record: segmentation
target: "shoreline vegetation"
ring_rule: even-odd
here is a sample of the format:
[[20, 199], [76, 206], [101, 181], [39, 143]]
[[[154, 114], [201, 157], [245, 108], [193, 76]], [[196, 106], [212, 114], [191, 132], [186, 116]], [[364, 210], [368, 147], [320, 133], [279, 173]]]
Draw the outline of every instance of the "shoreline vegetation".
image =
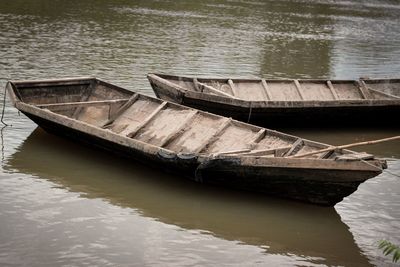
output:
[[389, 241], [385, 240], [381, 240], [379, 243], [379, 249], [381, 249], [383, 254], [386, 256], [393, 254], [392, 256], [392, 260], [395, 264], [400, 258], [400, 247], [394, 244]]

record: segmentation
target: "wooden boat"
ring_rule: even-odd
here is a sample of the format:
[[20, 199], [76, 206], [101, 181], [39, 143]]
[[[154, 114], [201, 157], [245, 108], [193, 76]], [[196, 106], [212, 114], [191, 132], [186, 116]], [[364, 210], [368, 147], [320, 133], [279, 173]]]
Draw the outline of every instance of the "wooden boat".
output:
[[334, 127], [349, 126], [396, 126], [395, 119], [400, 116], [400, 80], [391, 79], [381, 80], [362, 79], [358, 81], [354, 80], [276, 80], [254, 79], [205, 79], [157, 74], [148, 74], [148, 78], [155, 93], [159, 98], [228, 117], [262, 126], [297, 127], [310, 127], [330, 126]]
[[327, 149], [328, 145], [285, 134], [194, 109], [133, 92], [94, 78], [77, 78], [71, 79], [36, 81], [9, 81], [6, 86], [14, 106], [48, 132], [129, 157], [150, 165], [187, 176], [195, 181], [261, 192], [269, 194], [318, 204], [331, 206], [355, 191], [360, 183], [381, 173], [386, 163], [367, 154], [344, 150], [319, 153], [305, 157], [299, 157], [304, 153]]

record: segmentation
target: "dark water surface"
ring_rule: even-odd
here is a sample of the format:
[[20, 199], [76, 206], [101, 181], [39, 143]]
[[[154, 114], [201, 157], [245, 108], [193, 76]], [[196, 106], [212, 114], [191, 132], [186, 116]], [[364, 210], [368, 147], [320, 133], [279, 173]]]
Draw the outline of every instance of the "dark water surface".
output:
[[[263, 266], [391, 266], [390, 259], [383, 257], [376, 244], [384, 238], [400, 245], [400, 178], [386, 173], [361, 185], [356, 192], [331, 209], [196, 184], [103, 152], [92, 150], [45, 133], [7, 103], [4, 119], [13, 126], [1, 129], [0, 212], [0, 266], [58, 266], [62, 265], [139, 266], [214, 266], [218, 265]], [[96, 76], [132, 90], [153, 94], [145, 77], [146, 72], [160, 71], [165, 73], [206, 76], [322, 78], [395, 77], [400, 75], [400, 5], [398, 1], [383, 0], [359, 1], [316, 1], [300, 0], [266, 1], [137, 1], [120, 0], [109, 1], [14, 0], [0, 2], [0, 89], [10, 79], [57, 78], [71, 76]], [[308, 138], [334, 144], [342, 144], [399, 135], [399, 130], [377, 129], [371, 125], [371, 129], [325, 130], [308, 130], [290, 129], [286, 131]], [[390, 172], [400, 174], [400, 142], [358, 148], [388, 159]], [[399, 118], [393, 118], [393, 126], [399, 125]]]

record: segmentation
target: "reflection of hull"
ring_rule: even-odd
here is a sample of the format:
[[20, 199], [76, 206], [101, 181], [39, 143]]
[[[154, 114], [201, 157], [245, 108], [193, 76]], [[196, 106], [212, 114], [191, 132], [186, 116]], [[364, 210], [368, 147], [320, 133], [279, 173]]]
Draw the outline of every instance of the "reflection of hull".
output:
[[[322, 262], [331, 265], [367, 266], [368, 262], [361, 254], [346, 226], [333, 208], [325, 208], [297, 203], [271, 199], [265, 202], [266, 197], [261, 195], [253, 196], [247, 193], [228, 191], [203, 185], [201, 186], [148, 169], [123, 159], [114, 158], [90, 149], [86, 149], [72, 143], [47, 134], [40, 130], [35, 130], [8, 162], [8, 166], [19, 171], [48, 179], [72, 191], [83, 192], [86, 198], [103, 198], [116, 205], [138, 209], [146, 216], [153, 217], [165, 223], [174, 224], [187, 229], [199, 229], [228, 240], [238, 240], [250, 245], [267, 246], [268, 253], [289, 253], [327, 259]], [[81, 153], [75, 153], [78, 148]]]

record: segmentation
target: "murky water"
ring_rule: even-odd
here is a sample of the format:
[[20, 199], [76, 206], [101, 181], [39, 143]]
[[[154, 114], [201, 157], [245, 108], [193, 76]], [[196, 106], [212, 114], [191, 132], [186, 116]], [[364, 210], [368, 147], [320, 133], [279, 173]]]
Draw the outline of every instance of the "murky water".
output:
[[[4, 119], [13, 126], [1, 129], [0, 216], [0, 265], [50, 266], [77, 265], [141, 266], [145, 265], [214, 266], [218, 265], [263, 266], [348, 266], [391, 265], [389, 258], [383, 257], [376, 244], [384, 238], [400, 245], [400, 179], [387, 172], [361, 185], [358, 191], [333, 208], [324, 208], [252, 194], [199, 185], [102, 152], [96, 151], [47, 134], [7, 104]], [[15, 0], [0, 2], [0, 88], [4, 88], [7, 79], [29, 79], [74, 76], [96, 76], [130, 89], [153, 94], [145, 77], [146, 72], [239, 77], [356, 78], [360, 76], [379, 77], [398, 77], [400, 72], [400, 5], [397, 0], [345, 1], [310, 1], [306, 0], [266, 1], [108, 1]], [[375, 129], [372, 125], [370, 130], [287, 130], [301, 136], [334, 144], [340, 144], [398, 135], [399, 130]], [[359, 148], [389, 159], [389, 172], [400, 174], [400, 142]], [[399, 124], [398, 118], [393, 118], [393, 125]]]

